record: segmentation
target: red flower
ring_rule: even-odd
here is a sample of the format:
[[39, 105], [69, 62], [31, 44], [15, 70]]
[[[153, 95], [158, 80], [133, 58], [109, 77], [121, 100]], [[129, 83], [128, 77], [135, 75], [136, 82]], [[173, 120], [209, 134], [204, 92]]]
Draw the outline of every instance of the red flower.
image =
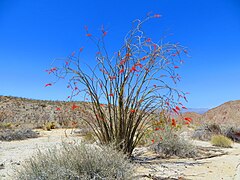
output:
[[104, 31], [103, 34], [105, 37], [107, 35], [107, 31]]
[[120, 74], [124, 72], [124, 68], [122, 68], [121, 70], [120, 68], [119, 74]]
[[180, 111], [180, 109], [177, 105], [176, 108], [175, 106], [176, 110]]
[[137, 111], [133, 109], [130, 110], [131, 113], [135, 113]]
[[174, 66], [175, 69], [179, 68], [179, 66]]
[[88, 37], [91, 37], [93, 35], [89, 33], [85, 35]]
[[190, 122], [188, 121], [185, 122], [186, 125], [190, 125]]
[[151, 42], [151, 38], [147, 38], [146, 42]]
[[126, 57], [130, 57], [131, 55], [132, 54], [128, 53], [127, 52]]
[[45, 85], [45, 87], [52, 86], [52, 85], [53, 84], [49, 83]]
[[172, 119], [172, 126], [176, 127], [176, 120], [174, 119]]
[[83, 51], [83, 47], [82, 46], [79, 50], [81, 53]]
[[77, 109], [75, 108], [79, 108], [80, 107], [74, 104], [72, 106], [72, 110]]
[[147, 58], [147, 56], [145, 56], [141, 59], [144, 60], [148, 59]]
[[154, 143], [154, 139], [150, 140], [153, 142], [151, 143]]
[[156, 131], [160, 130], [160, 128], [156, 127], [155, 130]]
[[108, 95], [112, 97], [115, 95], [112, 93], [110, 94]]
[[156, 84], [153, 85], [155, 89], [157, 86]]
[[109, 76], [109, 79], [112, 80], [116, 79], [116, 76]]
[[62, 110], [58, 107], [55, 109], [58, 111]]
[[173, 108], [172, 110], [177, 114], [179, 115], [178, 111], [177, 110]]
[[192, 118], [188, 117], [186, 117], [183, 119], [189, 122], [193, 121], [192, 120]]
[[156, 14], [155, 13], [154, 18], [160, 18], [162, 16], [160, 14]]
[[124, 59], [120, 61], [120, 65], [124, 65], [126, 61], [125, 59]]
[[130, 72], [137, 71], [136, 67], [134, 65], [130, 70]]

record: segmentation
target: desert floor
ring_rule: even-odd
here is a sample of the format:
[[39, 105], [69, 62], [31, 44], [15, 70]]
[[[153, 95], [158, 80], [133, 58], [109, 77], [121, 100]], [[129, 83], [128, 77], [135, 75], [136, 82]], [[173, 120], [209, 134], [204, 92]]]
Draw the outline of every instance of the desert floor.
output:
[[[221, 180], [219, 179], [228, 180], [240, 180], [240, 144], [235, 143], [232, 148], [218, 148], [211, 146], [209, 142], [195, 141], [193, 143], [197, 145], [205, 154], [205, 156], [199, 158], [193, 159], [192, 158], [188, 159], [173, 158], [167, 159], [160, 158], [155, 154], [147, 150], [147, 148], [137, 148], [134, 154], [139, 155], [134, 158], [134, 162], [137, 164], [136, 175], [136, 179], [158, 179], [162, 178], [204, 180]], [[57, 129], [50, 131], [37, 130], [41, 133], [39, 138], [18, 141], [6, 142], [0, 141], [0, 179], [5, 180], [12, 179], [10, 176], [14, 173], [14, 169], [20, 168], [24, 161], [32, 155], [38, 150], [43, 150], [55, 146], [60, 146], [64, 142], [71, 143], [82, 140], [79, 136], [73, 135], [71, 133], [71, 129], [63, 130], [65, 129]]]

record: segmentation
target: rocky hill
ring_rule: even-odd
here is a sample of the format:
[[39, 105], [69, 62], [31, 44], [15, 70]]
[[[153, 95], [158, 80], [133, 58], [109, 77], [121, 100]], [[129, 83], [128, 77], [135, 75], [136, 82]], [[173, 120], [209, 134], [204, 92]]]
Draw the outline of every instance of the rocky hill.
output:
[[240, 125], [240, 100], [235, 100], [237, 101], [230, 101], [223, 104], [208, 111], [202, 115], [202, 121], [206, 123], [211, 122], [212, 124], [212, 122], [220, 124], [229, 125]]
[[[66, 124], [67, 122], [74, 121], [81, 119], [81, 115], [79, 111], [72, 111], [72, 105], [75, 104], [78, 106], [83, 106], [83, 102], [77, 102], [55, 101], [35, 100], [31, 99], [14, 97], [8, 96], [0, 96], [0, 122], [10, 122], [18, 124], [32, 124], [36, 127], [41, 126], [47, 122], [57, 122], [62, 125]], [[205, 113], [201, 115], [201, 114], [194, 112], [184, 112], [182, 116], [192, 118], [192, 122], [196, 124], [209, 123], [215, 122], [221, 124], [229, 125], [236, 124], [240, 124], [240, 100], [227, 102], [215, 108], [209, 110]]]
[[82, 102], [75, 102], [53, 101], [49, 101], [37, 100], [22, 98], [7, 96], [0, 96], [0, 122], [10, 122], [16, 124], [32, 124], [36, 127], [40, 127], [44, 124], [48, 122], [57, 122], [62, 125], [63, 125], [70, 121], [75, 121], [81, 117], [79, 111], [74, 111], [71, 109], [73, 104], [81, 106]]

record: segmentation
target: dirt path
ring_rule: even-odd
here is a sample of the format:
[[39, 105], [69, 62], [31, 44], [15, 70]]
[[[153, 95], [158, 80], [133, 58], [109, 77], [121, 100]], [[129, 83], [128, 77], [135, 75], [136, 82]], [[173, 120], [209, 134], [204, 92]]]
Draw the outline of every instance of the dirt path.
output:
[[[153, 159], [148, 161], [142, 162], [138, 170], [139, 178], [144, 179], [153, 179], [153, 177], [159, 177], [178, 179], [207, 180], [240, 180], [240, 144], [235, 143], [232, 148], [217, 148], [218, 154], [222, 154], [227, 153], [226, 155], [222, 155], [215, 157], [196, 160], [192, 159], [155, 159], [153, 155], [146, 155], [146, 157], [151, 157], [148, 159]], [[204, 148], [215, 149], [209, 142], [195, 141], [193, 142], [198, 146]], [[152, 177], [149, 176], [147, 177], [143, 175], [149, 175], [149, 173]]]
[[[180, 176], [186, 179], [201, 180], [235, 180], [240, 180], [240, 144], [235, 143], [233, 148], [225, 149], [220, 149], [229, 154], [216, 157], [204, 159], [197, 160], [189, 159], [163, 159], [151, 158], [151, 154], [146, 154], [146, 158], [140, 162], [140, 164], [137, 170], [138, 179], [153, 179], [153, 177], [169, 177], [178, 179]], [[4, 142], [0, 141], [0, 180], [10, 180], [13, 179], [8, 176], [14, 173], [14, 168], [21, 167], [22, 162], [35, 153], [39, 149], [43, 150], [55, 146], [60, 146], [64, 142], [79, 141], [81, 138], [71, 135], [70, 134], [71, 130], [67, 130], [67, 138], [63, 129], [57, 129], [59, 130], [47, 131], [41, 131], [40, 133], [41, 137], [34, 139], [29, 139], [21, 141]], [[199, 141], [195, 141], [196, 145], [203, 147], [211, 147], [210, 143], [206, 142]], [[151, 178], [149, 174], [152, 176]]]
[[[186, 169], [184, 173], [187, 178], [199, 180], [202, 179], [214, 179], [233, 180], [240, 180], [240, 144], [236, 143], [232, 147], [234, 148], [224, 149], [224, 151], [228, 152], [228, 154], [217, 157], [199, 160], [198, 161], [198, 162], [203, 164], [201, 165], [193, 166]], [[209, 146], [209, 143], [205, 143], [208, 144]]]

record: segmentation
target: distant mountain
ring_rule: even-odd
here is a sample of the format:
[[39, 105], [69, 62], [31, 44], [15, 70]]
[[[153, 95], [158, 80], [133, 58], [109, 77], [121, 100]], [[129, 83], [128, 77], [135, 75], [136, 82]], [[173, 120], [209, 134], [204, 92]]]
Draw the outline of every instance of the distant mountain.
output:
[[190, 112], [196, 112], [194, 113], [202, 114], [206, 113], [209, 109], [207, 108], [188, 108], [188, 109], [183, 111], [183, 113]]

